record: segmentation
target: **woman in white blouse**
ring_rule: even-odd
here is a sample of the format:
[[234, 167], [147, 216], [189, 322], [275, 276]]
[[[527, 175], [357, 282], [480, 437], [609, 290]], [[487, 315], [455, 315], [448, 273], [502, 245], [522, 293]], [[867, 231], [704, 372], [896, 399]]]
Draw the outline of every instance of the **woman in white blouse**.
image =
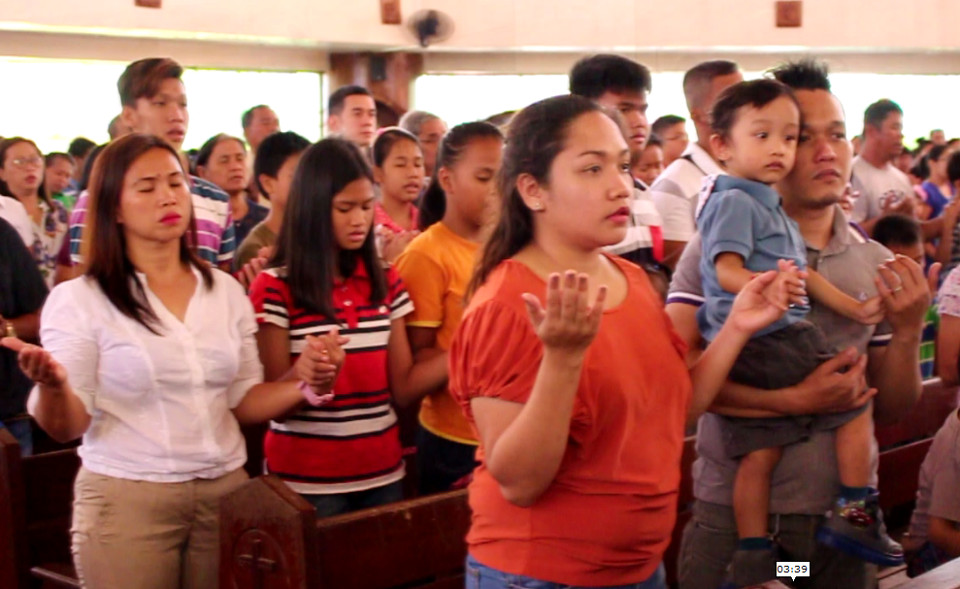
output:
[[86, 257], [89, 265], [84, 276], [57, 286], [48, 297], [41, 321], [42, 349], [8, 338], [2, 344], [20, 351], [20, 365], [38, 383], [28, 403], [29, 411], [46, 431], [61, 442], [84, 436], [79, 452], [83, 465], [76, 479], [72, 535], [74, 560], [83, 585], [89, 589], [206, 588], [218, 587], [219, 497], [244, 483], [245, 444], [238, 424], [263, 421], [285, 414], [304, 402], [304, 382], [319, 386], [334, 378], [340, 356], [334, 341], [323, 353], [317, 343], [291, 371], [286, 382], [263, 384], [255, 337], [257, 329], [251, 304], [238, 282], [201, 262], [187, 243], [205, 239], [193, 229], [188, 181], [176, 152], [159, 137], [132, 134], [109, 145], [99, 157], [91, 182]]

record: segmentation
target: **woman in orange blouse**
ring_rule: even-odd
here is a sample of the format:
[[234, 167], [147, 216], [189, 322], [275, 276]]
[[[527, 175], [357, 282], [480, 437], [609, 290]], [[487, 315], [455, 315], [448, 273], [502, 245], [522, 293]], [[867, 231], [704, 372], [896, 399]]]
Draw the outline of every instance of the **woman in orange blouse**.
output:
[[727, 325], [694, 367], [687, 370], [683, 344], [663, 312], [644, 272], [639, 267], [602, 252], [602, 247], [622, 240], [630, 219], [630, 152], [616, 123], [591, 101], [570, 95], [540, 101], [518, 114], [511, 124], [500, 177], [503, 211], [474, 277], [472, 299], [450, 349], [450, 387], [479, 436], [479, 464], [469, 491], [473, 518], [468, 538], [467, 586], [473, 588], [538, 587], [622, 587], [654, 589], [665, 587], [661, 562], [674, 524], [684, 426], [708, 408], [749, 334], [777, 319], [786, 305], [786, 287], [774, 271], [757, 277], [737, 300]]

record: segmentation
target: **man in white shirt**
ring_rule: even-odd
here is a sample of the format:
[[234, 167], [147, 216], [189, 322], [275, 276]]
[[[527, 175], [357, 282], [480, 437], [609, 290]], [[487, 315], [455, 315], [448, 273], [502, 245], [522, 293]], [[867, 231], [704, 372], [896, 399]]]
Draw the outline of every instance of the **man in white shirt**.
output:
[[852, 161], [852, 187], [861, 194], [854, 203], [852, 217], [867, 233], [872, 234], [874, 225], [883, 216], [894, 213], [912, 216], [914, 208], [913, 189], [908, 177], [891, 163], [902, 151], [903, 135], [902, 131], [903, 117], [902, 109], [894, 101], [882, 99], [868, 106], [864, 114], [863, 141], [860, 154]]
[[0, 217], [6, 221], [17, 231], [27, 248], [32, 251], [33, 245], [37, 238], [34, 234], [32, 224], [28, 214], [24, 206], [16, 198], [5, 196], [0, 196]]
[[742, 74], [735, 63], [723, 60], [702, 62], [685, 73], [683, 87], [689, 111], [697, 132], [697, 142], [690, 142], [682, 156], [669, 165], [651, 187], [650, 194], [662, 220], [664, 245], [664, 263], [672, 269], [676, 264], [684, 247], [696, 231], [695, 214], [697, 198], [704, 176], [723, 172], [710, 153], [709, 140], [711, 133], [710, 112], [715, 99], [724, 89], [743, 80]]

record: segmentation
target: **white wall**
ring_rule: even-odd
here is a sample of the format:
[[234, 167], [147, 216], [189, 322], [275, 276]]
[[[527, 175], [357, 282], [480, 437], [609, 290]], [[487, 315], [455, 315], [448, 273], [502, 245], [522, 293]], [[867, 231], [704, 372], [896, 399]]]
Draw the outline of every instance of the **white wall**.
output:
[[[456, 23], [456, 32], [442, 47], [447, 50], [517, 50], [612, 49], [625, 51], [641, 49], [674, 51], [701, 48], [748, 48], [752, 51], [790, 47], [839, 48], [863, 51], [879, 49], [960, 50], [960, 36], [955, 29], [960, 19], [960, 1], [944, 0], [803, 0], [804, 27], [797, 29], [775, 29], [773, 0], [401, 0], [404, 17], [421, 8], [434, 8], [450, 14]], [[379, 24], [379, 1], [367, 0], [164, 0], [161, 10], [134, 7], [133, 0], [0, 0], [0, 29], [12, 29], [189, 38], [201, 35], [207, 39], [334, 48], [345, 45], [380, 49], [409, 47], [413, 41], [402, 27]]]
[[[655, 72], [671, 72], [684, 71], [703, 61], [713, 59], [729, 59], [737, 62], [744, 71], [763, 71], [779, 63], [810, 55], [826, 61], [833, 72], [862, 72], [896, 74], [960, 74], [960, 56], [955, 52], [942, 52], [890, 51], [878, 52], [809, 49], [804, 51], [772, 51], [761, 53], [756, 51], [732, 50], [668, 52], [664, 51], [627, 51], [621, 53], [645, 65]], [[576, 60], [590, 52], [438, 52], [426, 54], [424, 70], [429, 73], [540, 74], [567, 74]]]
[[247, 69], [293, 71], [326, 71], [329, 66], [328, 53], [317, 48], [280, 45], [264, 45], [236, 42], [139, 38], [60, 33], [10, 32], [0, 31], [0, 55], [61, 59], [79, 59], [127, 62], [149, 56], [169, 56], [186, 66], [234, 69]]

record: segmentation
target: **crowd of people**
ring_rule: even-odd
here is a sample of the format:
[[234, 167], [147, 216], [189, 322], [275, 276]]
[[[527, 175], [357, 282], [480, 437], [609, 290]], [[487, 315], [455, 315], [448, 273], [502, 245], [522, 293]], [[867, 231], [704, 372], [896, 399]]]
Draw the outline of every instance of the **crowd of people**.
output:
[[907, 562], [914, 575], [960, 555], [959, 415], [948, 418], [921, 470], [917, 508], [902, 546], [889, 537], [878, 505], [875, 423], [896, 421], [918, 400], [924, 379], [938, 376], [950, 387], [960, 382], [960, 143], [935, 130], [911, 152], [904, 147], [901, 108], [881, 98], [850, 124], [822, 63], [808, 60], [778, 65], [760, 80], [746, 81], [733, 61], [708, 61], [689, 69], [682, 82], [689, 113], [647, 120], [650, 70], [629, 58], [603, 54], [580, 59], [570, 71], [570, 94], [450, 128], [433, 113], [409, 111], [395, 127], [378, 129], [375, 96], [361, 85], [340, 87], [328, 97], [328, 137], [314, 144], [287, 130], [267, 104], [242, 113], [243, 137], [216, 134], [194, 153], [183, 149], [189, 118], [181, 65], [166, 57], [133, 61], [117, 81], [122, 112], [111, 123], [108, 145], [76, 139], [67, 151], [43, 155], [31, 139], [13, 136], [0, 142], [0, 359], [0, 421], [30, 453], [33, 422], [59, 442], [82, 438], [71, 533], [76, 569], [85, 588], [213, 587], [217, 585], [219, 497], [243, 484], [246, 453], [240, 425], [267, 422], [264, 471], [276, 475], [325, 517], [401, 500], [406, 471], [396, 409], [418, 410], [417, 487], [421, 495], [468, 487], [472, 514], [466, 566], [467, 587], [602, 587], [664, 589], [663, 559], [674, 528], [684, 433], [697, 425], [693, 518], [684, 530], [678, 566], [681, 589], [743, 588], [775, 578], [777, 561], [808, 561], [812, 575], [795, 586], [874, 588], [878, 566]]

